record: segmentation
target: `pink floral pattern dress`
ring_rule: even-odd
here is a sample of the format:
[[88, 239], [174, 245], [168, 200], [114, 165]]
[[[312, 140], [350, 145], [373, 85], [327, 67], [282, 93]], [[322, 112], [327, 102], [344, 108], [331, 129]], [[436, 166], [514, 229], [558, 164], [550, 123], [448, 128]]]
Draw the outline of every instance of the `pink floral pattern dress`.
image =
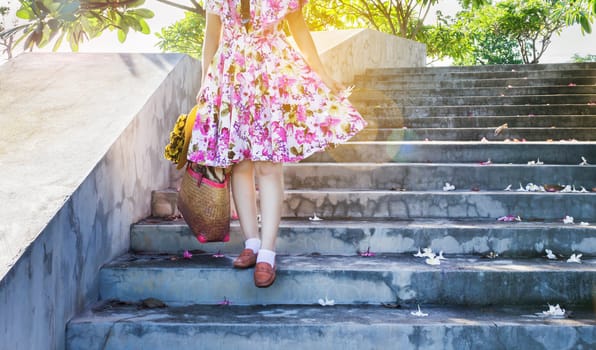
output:
[[217, 51], [209, 66], [199, 98], [199, 106], [188, 152], [188, 161], [215, 167], [228, 167], [245, 159], [255, 161], [296, 162], [330, 146], [345, 142], [366, 126], [366, 122], [345, 97], [332, 93], [296, 50], [289, 44], [281, 27], [281, 22], [287, 14], [300, 9], [305, 0], [250, 0], [251, 18], [250, 31], [241, 22], [241, 0], [205, 0], [205, 10], [219, 15], [222, 22], [222, 37]]

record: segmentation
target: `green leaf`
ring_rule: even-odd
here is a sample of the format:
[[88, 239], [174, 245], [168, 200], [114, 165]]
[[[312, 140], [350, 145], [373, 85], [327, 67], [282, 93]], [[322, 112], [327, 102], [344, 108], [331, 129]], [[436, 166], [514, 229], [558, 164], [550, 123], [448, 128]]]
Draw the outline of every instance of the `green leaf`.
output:
[[64, 37], [66, 33], [63, 30], [62, 32], [56, 41], [52, 49], [53, 52], [56, 52], [58, 50], [62, 43]]
[[32, 20], [36, 17], [33, 11], [28, 7], [21, 7], [18, 11], [17, 9], [16, 16], [19, 18], [28, 20]]
[[146, 21], [144, 19], [140, 18], [139, 21], [140, 26], [141, 24], [141, 32], [144, 34], [150, 34], [150, 28]]
[[126, 39], [127, 35], [123, 30], [119, 29], [117, 35], [118, 35], [118, 39], [120, 43], [124, 43]]
[[128, 11], [128, 14], [132, 15], [136, 15], [143, 18], [153, 18], [154, 16], [154, 12], [148, 9], [143, 8], [141, 9], [137, 9]]
[[588, 16], [581, 16], [579, 19], [583, 30], [587, 33], [591, 33], [591, 25], [589, 19], [586, 17]]

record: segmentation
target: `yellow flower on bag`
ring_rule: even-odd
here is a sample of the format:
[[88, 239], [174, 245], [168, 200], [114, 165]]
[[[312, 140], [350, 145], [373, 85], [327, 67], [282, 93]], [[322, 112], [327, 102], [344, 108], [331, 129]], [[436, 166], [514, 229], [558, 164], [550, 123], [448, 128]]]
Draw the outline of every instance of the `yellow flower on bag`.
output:
[[188, 114], [180, 114], [170, 135], [170, 139], [169, 144], [165, 146], [164, 153], [164, 158], [176, 164], [179, 170], [185, 165], [187, 161], [186, 157], [187, 157], [189, 143], [192, 132], [192, 128], [195, 122], [198, 107], [196, 104]]

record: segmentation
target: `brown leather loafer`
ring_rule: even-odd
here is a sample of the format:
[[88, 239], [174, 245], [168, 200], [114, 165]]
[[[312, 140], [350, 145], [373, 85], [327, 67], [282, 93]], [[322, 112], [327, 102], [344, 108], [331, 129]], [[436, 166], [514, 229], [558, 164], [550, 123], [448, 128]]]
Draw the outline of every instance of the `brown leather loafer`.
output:
[[260, 262], [256, 264], [254, 274], [254, 278], [255, 286], [259, 288], [265, 288], [271, 286], [274, 282], [276, 277], [276, 273], [275, 268], [268, 263], [264, 262]]
[[233, 265], [236, 268], [244, 269], [247, 268], [254, 266], [256, 264], [257, 254], [254, 253], [252, 249], [247, 248], [242, 251], [238, 257], [234, 260]]

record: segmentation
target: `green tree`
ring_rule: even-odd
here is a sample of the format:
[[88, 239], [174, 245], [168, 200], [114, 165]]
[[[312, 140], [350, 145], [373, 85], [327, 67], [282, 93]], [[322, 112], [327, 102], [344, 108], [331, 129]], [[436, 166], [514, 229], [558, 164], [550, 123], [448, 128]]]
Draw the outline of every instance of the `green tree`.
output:
[[197, 59], [201, 58], [201, 53], [203, 42], [203, 36], [205, 25], [205, 17], [193, 12], [185, 12], [184, 18], [169, 26], [161, 29], [160, 33], [155, 33], [159, 40], [158, 47], [165, 52], [172, 52], [185, 53]]
[[477, 9], [465, 10], [457, 14], [457, 19], [440, 17], [437, 25], [427, 28], [419, 39], [428, 45], [430, 55], [438, 60], [450, 56], [456, 64], [538, 63], [540, 59], [549, 46], [553, 35], [559, 33], [567, 24], [567, 11], [575, 11], [567, 2], [547, 0], [506, 0], [493, 5]]
[[427, 43], [427, 54], [435, 60], [443, 59], [447, 57], [451, 58], [456, 65], [516, 64], [522, 63], [521, 54], [514, 39], [500, 32], [497, 21], [498, 17], [496, 14], [500, 9], [491, 6], [476, 10], [465, 10], [458, 13], [455, 19], [438, 13], [438, 21], [437, 25], [429, 27], [419, 35], [419, 40]]

